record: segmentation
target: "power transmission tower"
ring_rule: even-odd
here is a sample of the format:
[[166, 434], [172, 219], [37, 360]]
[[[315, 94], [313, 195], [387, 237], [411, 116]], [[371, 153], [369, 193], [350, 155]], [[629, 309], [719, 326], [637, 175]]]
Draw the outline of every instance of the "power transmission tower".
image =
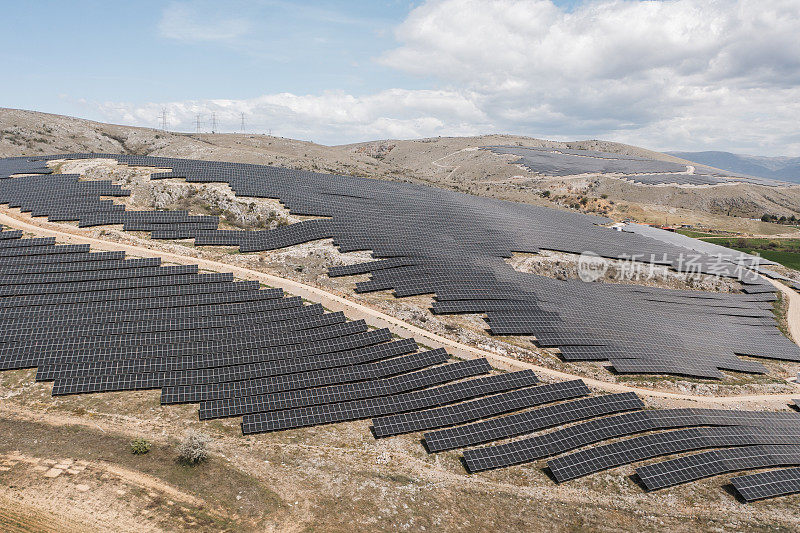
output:
[[243, 111], [241, 114], [241, 132], [244, 133], [245, 131], [245, 114]]
[[216, 131], [217, 124], [216, 119], [216, 114], [214, 113], [212, 113], [212, 118], [211, 133], [215, 133]]
[[200, 128], [200, 122], [201, 116], [202, 115], [198, 114], [196, 116], [196, 133], [199, 134], [201, 133]]
[[167, 111], [166, 107], [162, 108], [161, 117], [161, 129], [165, 131], [168, 129], [167, 112]]

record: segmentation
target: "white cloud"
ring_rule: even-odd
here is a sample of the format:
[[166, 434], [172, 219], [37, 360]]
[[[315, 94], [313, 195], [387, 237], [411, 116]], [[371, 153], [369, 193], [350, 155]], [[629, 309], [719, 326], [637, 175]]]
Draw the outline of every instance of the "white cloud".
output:
[[201, 42], [205, 41], [218, 42], [232, 41], [249, 33], [251, 29], [251, 22], [245, 18], [224, 16], [223, 11], [215, 12], [214, 10], [202, 9], [195, 3], [182, 2], [169, 4], [164, 10], [158, 28], [161, 35], [166, 38], [189, 42]]
[[[800, 155], [800, 135], [796, 134], [800, 113], [800, 4], [797, 0], [683, 0], [655, 1], [597, 0], [584, 2], [568, 13], [547, 0], [437, 0], [418, 6], [395, 31], [399, 46], [378, 57], [380, 63], [407, 74], [433, 80], [438, 89], [419, 90], [391, 89], [358, 97], [336, 91], [313, 95], [271, 94], [244, 100], [215, 100], [137, 105], [105, 104], [100, 107], [106, 119], [155, 126], [163, 105], [169, 109], [172, 128], [193, 131], [197, 112], [208, 118], [213, 111], [226, 131], [238, 130], [239, 113], [245, 112], [251, 129], [334, 144], [375, 138], [410, 137], [507, 132], [554, 138], [604, 138], [661, 149], [727, 149], [751, 153]], [[183, 40], [231, 40], [248, 31], [246, 20], [200, 20], [188, 4], [174, 4], [164, 12], [161, 32]]]
[[475, 135], [488, 125], [487, 118], [471, 99], [470, 95], [451, 91], [392, 89], [363, 97], [358, 97], [339, 92], [328, 92], [321, 95], [296, 95], [289, 93], [272, 94], [245, 100], [208, 100], [138, 105], [121, 103], [96, 104], [103, 118], [110, 121], [152, 127], [158, 125], [162, 108], [166, 108], [172, 130], [194, 131], [198, 113], [202, 116], [204, 130], [210, 129], [211, 115], [215, 113], [219, 131], [237, 131], [240, 127], [240, 114], [244, 112], [248, 131], [266, 131], [270, 129], [279, 135], [332, 144], [338, 144], [376, 138], [415, 138], [439, 135]]
[[411, 72], [440, 75], [496, 89], [510, 82], [528, 82], [548, 73], [566, 81], [628, 78], [665, 70], [682, 77], [698, 75], [724, 79], [745, 75], [779, 83], [787, 67], [793, 67], [796, 81], [800, 57], [795, 44], [800, 16], [800, 4], [793, 0], [733, 1], [684, 0], [639, 2], [612, 0], [589, 2], [571, 12], [562, 11], [547, 0], [446, 0], [429, 2], [413, 11], [396, 33], [403, 45], [383, 56], [385, 63]]
[[729, 146], [772, 152], [800, 152], [794, 125], [800, 117], [800, 47], [796, 46], [800, 27], [800, 3], [795, 0], [684, 0], [639, 2], [614, 0], [588, 2], [567, 13], [548, 1], [494, 0], [445, 0], [429, 2], [414, 10], [395, 32], [401, 46], [381, 56], [383, 64], [417, 75], [431, 77], [479, 95], [482, 110], [502, 129], [540, 134], [611, 137], [662, 148], [678, 145], [685, 147]]

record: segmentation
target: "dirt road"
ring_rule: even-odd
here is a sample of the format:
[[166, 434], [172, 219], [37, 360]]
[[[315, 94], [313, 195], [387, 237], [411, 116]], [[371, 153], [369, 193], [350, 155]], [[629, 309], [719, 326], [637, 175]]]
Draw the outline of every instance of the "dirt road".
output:
[[780, 282], [773, 280], [767, 278], [773, 285], [779, 289], [788, 301], [787, 322], [790, 336], [794, 342], [800, 344], [800, 294]]
[[[422, 343], [433, 348], [444, 347], [454, 356], [464, 358], [486, 357], [496, 368], [508, 370], [528, 369], [562, 380], [582, 379], [591, 388], [609, 392], [634, 392], [642, 396], [661, 399], [696, 402], [705, 404], [788, 403], [800, 394], [748, 395], [711, 397], [654, 390], [603, 381], [567, 373], [521, 361], [454, 341], [412, 325], [389, 315], [318, 288], [292, 280], [216, 261], [177, 254], [143, 246], [112, 242], [88, 236], [84, 230], [71, 226], [58, 225], [44, 221], [35, 220], [19, 211], [3, 207], [0, 211], [0, 223], [42, 236], [54, 236], [59, 243], [78, 244], [90, 244], [95, 250], [120, 251], [142, 257], [158, 257], [168, 262], [180, 264], [197, 264], [200, 268], [222, 272], [230, 272], [239, 279], [255, 280], [270, 286], [280, 288], [286, 292], [320, 304], [333, 311], [343, 311], [347, 317], [354, 320], [363, 319], [370, 325], [380, 328], [387, 328], [401, 337], [414, 337]], [[790, 330], [795, 340], [800, 338], [800, 296], [782, 285], [785, 295], [789, 298], [790, 306], [789, 316]]]

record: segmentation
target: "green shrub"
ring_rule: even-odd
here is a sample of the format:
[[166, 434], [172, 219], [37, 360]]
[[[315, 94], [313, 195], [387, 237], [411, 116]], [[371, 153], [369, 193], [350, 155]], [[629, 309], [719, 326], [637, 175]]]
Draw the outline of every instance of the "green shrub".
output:
[[142, 455], [148, 453], [151, 447], [151, 443], [142, 437], [135, 439], [131, 442], [131, 452], [135, 455]]

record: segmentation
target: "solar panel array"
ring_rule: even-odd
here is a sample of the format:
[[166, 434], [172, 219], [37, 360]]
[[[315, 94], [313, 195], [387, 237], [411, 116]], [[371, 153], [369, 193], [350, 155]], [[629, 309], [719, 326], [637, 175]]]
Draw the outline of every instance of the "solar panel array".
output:
[[[591, 448], [563, 456], [549, 461], [548, 466], [556, 479], [560, 482], [580, 477], [603, 470], [659, 456], [703, 449], [727, 446], [741, 446], [765, 444], [792, 444], [800, 440], [800, 425], [796, 422], [786, 427], [771, 428], [742, 426], [690, 428], [651, 434]], [[676, 471], [668, 482], [679, 483], [680, 477]], [[653, 487], [660, 486], [654, 482]]]
[[[636, 471], [648, 491], [723, 473], [771, 466], [800, 465], [800, 415], [790, 412], [758, 412], [704, 409], [645, 410], [641, 401], [633, 392], [581, 398], [590, 394], [581, 379], [522, 389], [449, 406], [374, 418], [373, 431], [377, 438], [443, 427], [424, 433], [424, 444], [429, 453], [433, 453], [497, 441], [501, 444], [466, 450], [463, 455], [464, 464], [470, 472], [503, 467], [558, 455], [547, 463], [552, 476], [560, 483], [607, 469], [664, 455], [671, 455], [709, 448], [723, 448], [640, 467]], [[775, 495], [800, 491], [800, 482], [771, 487]], [[535, 434], [539, 431], [562, 425], [555, 431]], [[615, 441], [601, 446], [586, 447], [609, 440]], [[647, 433], [642, 436], [620, 440], [638, 433]], [[576, 448], [583, 448], [575, 453], [560, 455]], [[520, 436], [527, 436], [520, 440], [509, 440]]]
[[735, 477], [730, 481], [738, 493], [748, 502], [768, 498], [800, 492], [800, 468], [788, 468], [786, 469], [773, 470], [750, 475]]
[[[642, 432], [681, 428], [587, 449], [549, 461], [555, 479], [564, 480], [653, 456], [713, 447], [726, 448], [640, 468], [640, 476], [651, 489], [734, 469], [793, 464], [791, 444], [797, 437], [796, 420], [777, 414], [700, 410], [641, 411], [643, 404], [633, 393], [591, 397], [583, 381], [540, 385], [531, 371], [492, 375], [485, 360], [450, 363], [443, 349], [419, 353], [413, 340], [393, 340], [386, 330], [369, 331], [363, 321], [349, 322], [342, 316], [222, 274], [199, 274], [196, 267], [163, 267], [154, 259], [126, 260], [121, 253], [92, 253], [87, 246], [57, 246], [52, 239], [22, 239], [22, 232], [0, 231], [0, 314], [5, 326], [0, 343], [0, 368], [38, 367], [37, 380], [54, 380], [53, 394], [161, 388], [163, 403], [199, 403], [201, 419], [242, 415], [245, 434], [372, 417], [376, 437], [423, 431], [427, 450], [434, 452], [512, 439], [566, 424], [578, 423], [547, 433], [463, 452], [465, 464], [471, 472], [533, 461], [610, 439]], [[746, 256], [637, 226], [621, 234], [596, 225], [605, 220], [421, 187], [265, 167], [106, 154], [126, 164], [173, 168], [152, 178], [183, 177], [192, 182], [228, 182], [238, 195], [278, 198], [294, 213], [329, 217], [267, 231], [218, 231], [216, 217], [192, 217], [184, 212], [129, 212], [103, 198], [129, 194], [110, 182], [83, 182], [76, 176], [51, 174], [44, 162], [23, 158], [0, 160], [0, 201], [52, 220], [77, 220], [82, 226], [121, 223], [126, 230], [151, 231], [154, 238], [194, 238], [196, 244], [238, 245], [243, 252], [272, 249], [328, 237], [343, 251], [372, 249], [375, 262], [331, 268], [330, 275], [372, 274], [371, 279], [358, 285], [360, 291], [392, 289], [400, 296], [434, 292], [436, 313], [486, 312], [493, 333], [535, 335], [540, 345], [559, 347], [567, 360], [609, 359], [619, 371], [664, 372], [719, 378], [719, 368], [762, 373], [762, 366], [736, 357], [744, 354], [799, 361], [797, 348], [776, 331], [770, 310], [773, 288], [756, 278], [745, 278], [744, 294], [732, 295], [559, 281], [514, 271], [503, 261], [514, 251], [594, 251], [603, 257], [622, 258], [637, 253], [682, 271], [685, 252], [697, 252], [700, 272], [737, 276]], [[624, 164], [648, 163], [629, 157]]]
[[[520, 389], [539, 382], [531, 371], [491, 375], [492, 368], [485, 359], [452, 362], [444, 349], [419, 352], [413, 339], [395, 340], [387, 329], [370, 330], [363, 320], [347, 321], [342, 312], [327, 312], [318, 304], [304, 304], [300, 298], [285, 297], [280, 289], [261, 289], [257, 282], [236, 282], [230, 274], [200, 274], [196, 266], [162, 266], [159, 259], [126, 259], [122, 252], [93, 252], [85, 245], [58, 246], [53, 238], [23, 238], [20, 231], [0, 231], [0, 370], [37, 367], [37, 381], [53, 381], [53, 395], [62, 395], [127, 390], [162, 389], [162, 403], [200, 403], [200, 419], [246, 415], [244, 430], [249, 433], [410, 411]], [[314, 411], [312, 420], [298, 413], [304, 409]], [[280, 420], [279, 428], [270, 426], [268, 420]]]
[[[539, 346], [560, 348], [565, 360], [608, 360], [618, 372], [670, 373], [709, 378], [722, 378], [721, 370], [763, 373], [766, 369], [758, 362], [741, 360], [738, 355], [800, 361], [800, 349], [777, 330], [772, 311], [774, 287], [757, 277], [747, 277], [742, 294], [724, 294], [619, 284], [585, 283], [518, 272], [504, 261], [514, 252], [535, 252], [546, 249], [578, 254], [589, 250], [603, 257], [622, 259], [633, 257], [682, 270], [737, 277], [744, 271], [735, 254], [718, 256], [640, 233], [618, 232], [599, 225], [607, 219], [408, 184], [316, 173], [264, 166], [112, 154], [71, 154], [33, 160], [21, 158], [3, 160], [0, 177], [0, 201], [15, 201], [41, 215], [58, 207], [58, 216], [72, 216], [84, 225], [122, 221], [130, 228], [151, 228], [153, 238], [195, 238], [195, 244], [236, 245], [243, 251], [269, 250], [329, 237], [341, 251], [371, 250], [375, 260], [364, 264], [331, 268], [330, 275], [371, 274], [371, 280], [357, 283], [356, 291], [393, 290], [397, 296], [435, 293], [434, 313], [485, 313], [493, 334], [535, 336]], [[278, 198], [293, 214], [326, 217], [263, 231], [223, 231], [212, 229], [214, 217], [191, 217], [185, 213], [157, 212], [97, 211], [101, 193], [85, 202], [74, 194], [76, 178], [46, 175], [45, 159], [108, 157], [125, 164], [173, 169], [151, 178], [181, 177], [191, 182], [226, 182], [240, 196]], [[39, 179], [49, 187], [49, 200], [32, 202]], [[610, 155], [605, 161], [650, 162]], [[1, 179], [16, 173], [38, 173], [31, 177]], [[106, 185], [93, 185], [107, 192], [123, 193]], [[65, 202], [75, 211], [64, 215]], [[71, 201], [53, 201], [64, 194]], [[686, 261], [686, 253], [693, 254], [694, 261]]]
[[[37, 367], [37, 381], [53, 381], [53, 395], [161, 388], [162, 404], [198, 403], [200, 419], [241, 416], [243, 434], [261, 433], [371, 417], [376, 438], [422, 431], [429, 453], [509, 439], [560, 426], [556, 431], [488, 447], [465, 450], [464, 461], [470, 471], [510, 465], [556, 454], [607, 439], [666, 428], [699, 427], [647, 435], [581, 451], [552, 460], [548, 465], [559, 481], [658, 455], [712, 447], [731, 448], [643, 467], [638, 473], [650, 489], [744, 468], [799, 464], [800, 414], [690, 409], [648, 411], [633, 392], [591, 397], [589, 388], [580, 380], [541, 385], [533, 371], [494, 373], [485, 358], [453, 362], [443, 348], [419, 352], [413, 339], [394, 340], [388, 330], [369, 330], [363, 321], [347, 321], [343, 315], [285, 296], [279, 289], [262, 289], [256, 282], [237, 282], [228, 274], [199, 274], [196, 266], [161, 266], [159, 259], [127, 259], [121, 252], [92, 252], [86, 245], [58, 246], [53, 239], [24, 239], [19, 231], [0, 231], [0, 322], [0, 369]], [[775, 494], [794, 491], [784, 483], [779, 491]]]
[[[469, 450], [464, 453], [465, 464], [470, 471], [478, 471], [525, 463], [552, 456], [610, 439], [658, 430], [707, 426], [712, 427], [732, 427], [759, 428], [763, 430], [784, 429], [791, 432], [800, 427], [800, 416], [796, 413], [717, 410], [713, 409], [665, 409], [640, 411], [595, 419], [554, 431], [499, 445]], [[619, 441], [608, 448], [590, 448], [572, 456], [564, 456], [554, 463], [565, 480], [576, 476], [585, 470], [611, 468], [614, 461], [623, 460], [628, 449], [630, 462], [638, 461], [635, 454], [639, 444], [644, 443], [644, 450], [667, 449], [671, 441], [668, 433], [648, 435], [644, 441], [630, 440]], [[683, 433], [677, 436], [686, 439], [695, 437], [695, 443], [712, 442], [713, 435]], [[647, 439], [666, 439], [652, 443]], [[587, 458], [588, 453], [596, 455]]]
[[514, 163], [524, 166], [533, 172], [553, 176], [566, 176], [590, 173], [615, 173], [630, 174], [653, 173], [669, 173], [686, 172], [686, 165], [610, 153], [585, 150], [556, 149], [552, 148], [503, 146], [488, 146], [483, 148], [499, 155], [509, 155], [519, 157]]
[[428, 450], [434, 452], [460, 448], [527, 434], [547, 428], [605, 415], [637, 410], [645, 408], [643, 402], [633, 393], [622, 393], [581, 399], [573, 402], [566, 402], [538, 409], [458, 427], [429, 432], [424, 435], [425, 443]]
[[643, 174], [623, 175], [622, 178], [633, 183], [647, 185], [692, 185], [696, 186], [709, 185], [716, 185], [724, 183], [731, 183], [731, 180], [711, 175], [701, 174], [679, 174], [664, 173], [660, 174]]
[[451, 426], [546, 403], [573, 398], [589, 394], [589, 388], [580, 380], [575, 380], [519, 390], [463, 403], [457, 405], [373, 419], [374, 434], [379, 437], [383, 437], [441, 427]]
[[741, 447], [716, 450], [687, 456], [642, 467], [635, 471], [648, 490], [655, 490], [719, 474], [758, 468], [793, 465], [800, 465], [800, 445], [788, 443], [775, 445], [751, 444], [756, 440], [781, 440], [775, 437], [755, 439], [749, 434], [747, 440], [741, 440]]
[[790, 186], [786, 182], [764, 178], [726, 173], [722, 174], [709, 167], [698, 165], [700, 173], [688, 174], [688, 165], [621, 154], [588, 150], [537, 147], [501, 146], [487, 146], [483, 148], [499, 155], [509, 155], [518, 157], [512, 163], [521, 165], [533, 172], [549, 176], [568, 176], [586, 174], [620, 174], [624, 180], [645, 185], [716, 185], [727, 183], [747, 183], [766, 186]]

